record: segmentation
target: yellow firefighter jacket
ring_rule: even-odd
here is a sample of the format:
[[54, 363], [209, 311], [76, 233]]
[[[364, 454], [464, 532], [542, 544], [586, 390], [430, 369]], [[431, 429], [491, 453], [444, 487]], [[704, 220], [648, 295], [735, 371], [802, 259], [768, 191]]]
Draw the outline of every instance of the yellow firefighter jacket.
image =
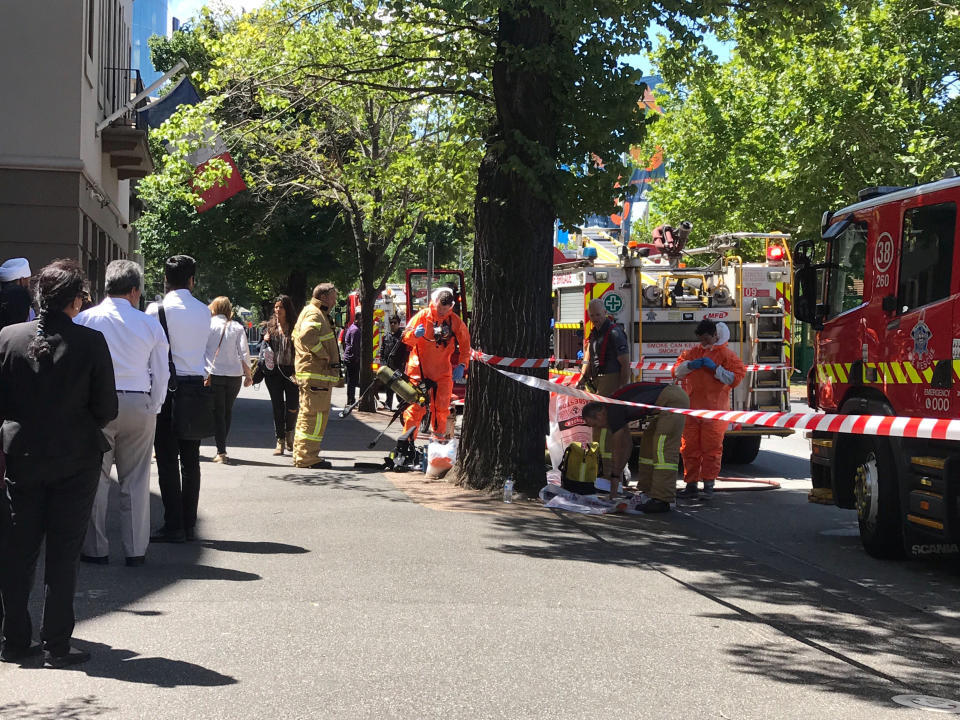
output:
[[307, 382], [314, 387], [333, 387], [340, 381], [339, 369], [340, 357], [334, 329], [327, 310], [322, 309], [318, 299], [312, 299], [301, 311], [292, 333], [295, 351], [295, 365], [296, 377], [301, 383]]

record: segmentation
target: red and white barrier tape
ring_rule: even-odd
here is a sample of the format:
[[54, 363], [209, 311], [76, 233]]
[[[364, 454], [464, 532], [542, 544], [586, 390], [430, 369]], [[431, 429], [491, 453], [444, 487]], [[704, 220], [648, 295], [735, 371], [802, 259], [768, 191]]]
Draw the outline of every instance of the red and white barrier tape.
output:
[[943, 440], [960, 440], [960, 419], [915, 418], [911, 417], [784, 412], [734, 411], [682, 409], [630, 402], [589, 393], [570, 386], [530, 376], [517, 374], [495, 367], [495, 370], [520, 383], [532, 388], [610, 404], [634, 406], [730, 423], [801, 430], [912, 438], [921, 438]]
[[472, 349], [471, 352], [471, 357], [487, 364], [497, 366], [520, 368], [547, 368], [555, 360], [552, 358], [534, 359], [516, 358], [491, 355]]
[[[471, 350], [471, 357], [487, 364], [502, 367], [525, 368], [547, 368], [552, 364], [579, 365], [583, 362], [573, 360], [552, 358], [529, 359], [490, 355], [476, 350]], [[633, 369], [660, 371], [668, 371], [672, 369], [674, 362], [657, 362], [641, 360], [630, 364]], [[781, 364], [755, 364], [745, 366], [747, 371], [791, 370], [792, 366]]]

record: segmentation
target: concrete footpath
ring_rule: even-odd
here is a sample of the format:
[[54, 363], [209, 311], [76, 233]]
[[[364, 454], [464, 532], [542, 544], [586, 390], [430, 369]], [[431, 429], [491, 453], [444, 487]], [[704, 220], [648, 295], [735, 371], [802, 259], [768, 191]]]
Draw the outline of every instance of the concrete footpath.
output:
[[[150, 546], [145, 567], [126, 568], [114, 525], [110, 566], [80, 565], [76, 645], [93, 653], [92, 662], [67, 671], [0, 665], [0, 719], [47, 718], [571, 718], [903, 718], [916, 713], [893, 704], [890, 697], [912, 690], [949, 697], [955, 668], [932, 665], [896, 644], [896, 632], [865, 618], [853, 601], [744, 552], [745, 540], [683, 512], [657, 517], [582, 518], [546, 511], [534, 502], [513, 505], [408, 475], [395, 481], [375, 471], [354, 471], [354, 461], [378, 462], [394, 443], [386, 437], [374, 452], [365, 446], [390, 417], [384, 413], [332, 419], [325, 442], [333, 471], [292, 469], [289, 456], [272, 457], [273, 434], [266, 388], [244, 390], [236, 405], [227, 467], [210, 462], [214, 448], [203, 446], [199, 539], [191, 544]], [[161, 508], [154, 476], [154, 525], [160, 524]], [[796, 491], [797, 508], [806, 507], [802, 489]]]

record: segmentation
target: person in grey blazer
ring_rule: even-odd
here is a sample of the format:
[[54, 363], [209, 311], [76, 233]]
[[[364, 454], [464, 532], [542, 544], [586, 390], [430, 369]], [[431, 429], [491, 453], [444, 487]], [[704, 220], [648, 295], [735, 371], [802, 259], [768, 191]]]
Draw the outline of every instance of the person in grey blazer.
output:
[[37, 321], [7, 326], [0, 333], [0, 441], [7, 458], [6, 483], [12, 526], [0, 556], [0, 590], [5, 612], [0, 660], [20, 663], [42, 649], [31, 644], [33, 631], [28, 602], [41, 544], [46, 540], [44, 611], [40, 634], [45, 665], [59, 668], [88, 660], [89, 653], [70, 649], [75, 620], [73, 605], [78, 561], [98, 483], [103, 453], [110, 448], [101, 429], [118, 415], [118, 407], [113, 368], [107, 344], [101, 333], [72, 323], [83, 302], [83, 274], [75, 260], [57, 260], [41, 270], [37, 283], [37, 298], [41, 311]]

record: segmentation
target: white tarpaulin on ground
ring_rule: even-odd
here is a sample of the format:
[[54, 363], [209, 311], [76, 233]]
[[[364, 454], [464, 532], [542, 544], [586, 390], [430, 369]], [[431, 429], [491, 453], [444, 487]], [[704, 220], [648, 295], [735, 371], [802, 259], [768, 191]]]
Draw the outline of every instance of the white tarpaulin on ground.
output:
[[586, 514], [595, 515], [614, 513], [643, 514], [636, 507], [649, 498], [641, 493], [620, 498], [613, 502], [602, 498], [596, 495], [582, 495], [568, 491], [558, 485], [549, 484], [542, 488], [539, 495], [545, 507]]

